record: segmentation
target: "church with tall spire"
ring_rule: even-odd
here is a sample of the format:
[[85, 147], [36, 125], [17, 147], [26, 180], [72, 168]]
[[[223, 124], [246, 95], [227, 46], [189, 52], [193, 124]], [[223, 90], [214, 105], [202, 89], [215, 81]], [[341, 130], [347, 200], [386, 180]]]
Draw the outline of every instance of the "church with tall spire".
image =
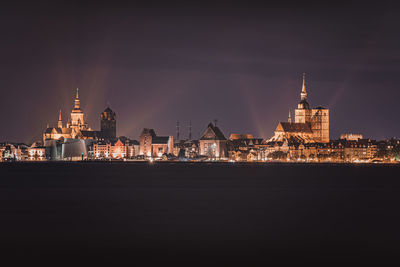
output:
[[84, 114], [81, 108], [80, 107], [79, 92], [79, 88], [77, 88], [76, 91], [76, 97], [74, 101], [74, 107], [70, 115], [71, 119], [69, 124], [68, 127], [71, 128], [75, 129], [76, 132], [80, 131], [84, 131], [88, 130], [88, 126], [84, 119]]
[[303, 74], [302, 87], [300, 95], [300, 100], [295, 111], [294, 123], [292, 121], [290, 112], [289, 110], [288, 122], [279, 122], [273, 137], [268, 140], [270, 142], [278, 142], [293, 141], [303, 143], [325, 143], [329, 142], [329, 109], [318, 107], [312, 110], [307, 100], [307, 95], [305, 74]]
[[79, 94], [79, 90], [77, 87], [73, 108], [68, 121], [65, 125], [63, 123], [61, 109], [59, 112], [57, 127], [47, 127], [43, 135], [43, 141], [50, 140], [57, 140], [71, 138], [84, 138], [84, 133], [92, 130], [88, 126], [84, 119], [84, 114], [80, 106]]
[[81, 108], [79, 94], [79, 90], [77, 87], [76, 92], [73, 108], [70, 114], [70, 118], [65, 125], [63, 124], [61, 110], [59, 112], [57, 127], [47, 127], [43, 135], [44, 142], [47, 140], [79, 139], [116, 139], [116, 113], [111, 110], [109, 106], [102, 112], [100, 117], [101, 131], [95, 131], [90, 128], [85, 120], [84, 112]]

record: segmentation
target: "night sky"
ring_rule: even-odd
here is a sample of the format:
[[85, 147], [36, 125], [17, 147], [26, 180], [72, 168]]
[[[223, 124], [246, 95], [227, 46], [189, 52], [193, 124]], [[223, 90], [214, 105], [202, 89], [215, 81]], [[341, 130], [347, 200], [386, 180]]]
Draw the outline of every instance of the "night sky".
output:
[[227, 137], [232, 133], [248, 133], [265, 138], [271, 137], [278, 121], [287, 121], [288, 110], [296, 107], [300, 97], [302, 72], [307, 72], [308, 101], [312, 107], [322, 106], [330, 109], [331, 138], [337, 138], [342, 132], [362, 133], [366, 137], [377, 139], [400, 136], [399, 111], [398, 104], [400, 96], [400, 19], [397, 7], [382, 2], [355, 4], [337, 2], [328, 6], [323, 1], [294, 3], [278, 1], [281, 4], [214, 4], [203, 2], [199, 4], [178, 3], [141, 5], [135, 4], [89, 2], [82, 4], [71, 1], [63, 3], [53, 1], [36, 4], [19, 2], [14, 6], [3, 6], [0, 10], [0, 67], [1, 113], [0, 141], [30, 142], [41, 138], [47, 124], [56, 125], [60, 108], [65, 122], [71, 111], [76, 87], [80, 88], [81, 103], [89, 124], [94, 129], [99, 129], [99, 115], [108, 104], [117, 114], [118, 134], [137, 139], [143, 127], [154, 128], [158, 135], [175, 135], [177, 119], [182, 126], [181, 137], [187, 137], [187, 125], [192, 121], [193, 137], [197, 138], [211, 120], [218, 119], [218, 124]]

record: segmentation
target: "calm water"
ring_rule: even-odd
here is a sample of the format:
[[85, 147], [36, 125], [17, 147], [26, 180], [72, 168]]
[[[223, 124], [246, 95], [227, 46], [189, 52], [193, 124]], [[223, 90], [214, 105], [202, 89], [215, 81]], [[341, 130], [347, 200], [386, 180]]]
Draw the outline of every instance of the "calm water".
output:
[[257, 164], [242, 165], [238, 164], [141, 163], [71, 163], [18, 164], [0, 164], [0, 254], [0, 263], [32, 263], [48, 261], [57, 264], [67, 262], [106, 262], [113, 263], [145, 261], [187, 260], [194, 262], [201, 260], [220, 260], [273, 261], [298, 263], [305, 260], [318, 262], [347, 261], [373, 263], [400, 261], [396, 258], [400, 251], [400, 166], [368, 165], [361, 166], [341, 165]]

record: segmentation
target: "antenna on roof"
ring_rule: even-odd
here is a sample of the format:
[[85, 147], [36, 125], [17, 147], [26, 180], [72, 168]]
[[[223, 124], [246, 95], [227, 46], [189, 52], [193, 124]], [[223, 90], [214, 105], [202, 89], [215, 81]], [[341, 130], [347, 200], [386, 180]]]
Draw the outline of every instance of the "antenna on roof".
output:
[[179, 122], [178, 120], [176, 125], [177, 133], [177, 140], [178, 142], [180, 137], [179, 134], [180, 134], [179, 131]]
[[109, 108], [110, 107], [110, 103], [111, 102], [107, 101], [106, 106], [107, 107]]
[[217, 125], [218, 119], [214, 119], [214, 126], [217, 127]]

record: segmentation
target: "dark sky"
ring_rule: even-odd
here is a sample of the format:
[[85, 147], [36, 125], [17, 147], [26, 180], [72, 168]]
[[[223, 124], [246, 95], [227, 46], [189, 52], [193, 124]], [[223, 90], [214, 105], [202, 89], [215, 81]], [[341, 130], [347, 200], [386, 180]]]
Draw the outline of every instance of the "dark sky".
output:
[[[302, 71], [306, 72], [309, 104], [313, 107], [322, 106], [330, 108], [331, 138], [336, 138], [342, 133], [351, 132], [378, 139], [400, 135], [399, 111], [400, 83], [400, 21], [397, 6], [378, 1], [372, 5], [335, 2], [334, 6], [319, 2], [280, 2], [276, 4], [225, 3], [213, 4], [205, 2], [198, 4], [168, 3], [128, 4], [113, 2], [62, 3], [54, 1], [26, 4], [19, 2], [13, 6], [3, 6], [0, 10], [0, 59], [1, 121], [0, 140], [28, 142], [40, 139], [47, 123], [55, 126], [60, 107], [65, 120], [71, 111], [76, 87], [80, 88], [82, 107], [92, 128], [99, 129], [99, 115], [108, 102], [118, 115], [118, 134], [137, 139], [143, 127], [152, 127], [161, 135], [175, 135], [175, 126], [178, 119], [183, 128], [192, 120], [194, 138], [215, 118], [227, 137], [232, 133], [251, 133], [259, 137], [270, 138], [278, 122], [287, 120], [288, 110], [296, 107], [300, 97]], [[187, 136], [187, 130], [182, 128], [181, 136]]]

